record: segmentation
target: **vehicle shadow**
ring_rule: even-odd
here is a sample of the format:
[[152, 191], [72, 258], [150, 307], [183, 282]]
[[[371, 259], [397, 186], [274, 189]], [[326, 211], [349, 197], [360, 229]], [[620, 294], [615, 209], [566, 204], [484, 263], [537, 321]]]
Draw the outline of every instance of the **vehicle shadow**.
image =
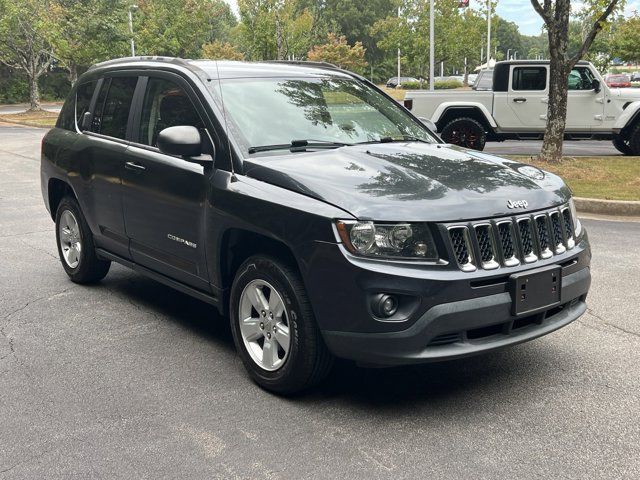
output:
[[[509, 397], [512, 393], [530, 388], [532, 382], [539, 384], [561, 367], [561, 357], [551, 344], [543, 340], [465, 359], [419, 365], [387, 368], [365, 368], [344, 360], [337, 360], [328, 378], [312, 390], [290, 398], [291, 402], [302, 404], [337, 402], [364, 410], [398, 412], [422, 406], [436, 407], [453, 401], [469, 403], [471, 409], [474, 397], [479, 395], [492, 398]], [[213, 349], [222, 349], [228, 353], [235, 351], [228, 319], [220, 315], [214, 307], [134, 272], [123, 271], [116, 276], [111, 276], [103, 283], [112, 291], [125, 297], [131, 303], [155, 316], [161, 316], [163, 321], [169, 321], [205, 339]], [[246, 381], [251, 382], [247, 375]]]

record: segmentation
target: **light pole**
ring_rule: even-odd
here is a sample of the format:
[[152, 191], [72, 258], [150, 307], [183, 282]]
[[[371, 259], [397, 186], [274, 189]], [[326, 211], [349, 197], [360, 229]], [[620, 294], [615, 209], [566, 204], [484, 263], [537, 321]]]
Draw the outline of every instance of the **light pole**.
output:
[[134, 4], [135, 5], [131, 5], [128, 11], [129, 30], [131, 36], [130, 40], [131, 50], [131, 56], [134, 57], [135, 55], [135, 45], [133, 35], [133, 14], [132, 12], [138, 8], [138, 6]]
[[507, 49], [506, 58], [506, 60], [510, 60], [509, 54], [511, 50], [512, 49]]
[[[398, 45], [397, 54], [397, 88], [400, 88], [401, 84], [401, 79], [400, 81], [401, 73], [401, 51], [399, 46]], [[397, 10], [398, 18], [400, 18], [400, 7], [398, 7], [398, 12]]]
[[487, 6], [488, 10], [487, 15], [488, 28], [487, 33], [487, 68], [490, 68], [489, 61], [490, 61], [490, 57], [491, 35], [491, 0], [487, 0]]
[[434, 82], [435, 68], [434, 59], [435, 55], [434, 42], [434, 0], [430, 0], [430, 5], [429, 20], [430, 24], [429, 41], [429, 56], [430, 60], [429, 71], [429, 89], [434, 91]]

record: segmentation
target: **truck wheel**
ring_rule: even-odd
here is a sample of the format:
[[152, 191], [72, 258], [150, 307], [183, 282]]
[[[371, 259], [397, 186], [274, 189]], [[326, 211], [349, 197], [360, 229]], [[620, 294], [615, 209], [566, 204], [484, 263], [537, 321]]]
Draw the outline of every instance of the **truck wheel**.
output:
[[76, 200], [71, 197], [64, 197], [56, 210], [56, 237], [59, 256], [64, 270], [73, 282], [83, 284], [96, 282], [104, 278], [110, 269], [110, 261], [102, 260], [97, 257], [92, 234]]
[[250, 258], [240, 267], [232, 285], [230, 303], [231, 328], [236, 348], [245, 367], [255, 382], [263, 388], [281, 394], [291, 394], [312, 387], [324, 378], [332, 365], [332, 357], [324, 343], [317, 325], [303, 284], [297, 271], [274, 258], [258, 255]]
[[619, 135], [614, 135], [612, 139], [613, 146], [620, 152], [625, 155], [633, 155], [633, 151], [629, 145], [629, 141], [623, 137]]
[[466, 148], [483, 151], [486, 141], [486, 133], [482, 124], [473, 118], [463, 117], [451, 121], [442, 129], [441, 137], [445, 142], [461, 146]]
[[640, 156], [640, 122], [638, 122], [631, 131], [629, 135], [628, 145], [630, 149], [631, 155]]

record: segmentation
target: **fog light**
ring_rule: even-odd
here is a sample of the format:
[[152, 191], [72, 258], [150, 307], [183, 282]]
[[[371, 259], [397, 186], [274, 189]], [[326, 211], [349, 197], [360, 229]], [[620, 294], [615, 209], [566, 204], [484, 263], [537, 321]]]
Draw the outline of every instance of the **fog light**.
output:
[[379, 294], [374, 297], [372, 308], [376, 316], [383, 318], [387, 318], [393, 316], [397, 312], [398, 308], [398, 300], [396, 296], [385, 294]]

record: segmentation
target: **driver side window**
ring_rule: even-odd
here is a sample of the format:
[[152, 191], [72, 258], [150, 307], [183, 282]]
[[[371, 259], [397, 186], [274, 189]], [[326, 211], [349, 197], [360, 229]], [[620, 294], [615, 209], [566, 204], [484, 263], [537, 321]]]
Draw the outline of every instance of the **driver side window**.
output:
[[589, 69], [585, 67], [575, 67], [570, 73], [568, 79], [568, 90], [593, 90], [593, 81], [595, 78]]
[[184, 90], [174, 82], [160, 78], [149, 78], [144, 99], [140, 129], [139, 142], [146, 145], [157, 147], [157, 139], [159, 132], [166, 128], [174, 126], [193, 126], [199, 129], [203, 129], [204, 125], [193, 104]]

